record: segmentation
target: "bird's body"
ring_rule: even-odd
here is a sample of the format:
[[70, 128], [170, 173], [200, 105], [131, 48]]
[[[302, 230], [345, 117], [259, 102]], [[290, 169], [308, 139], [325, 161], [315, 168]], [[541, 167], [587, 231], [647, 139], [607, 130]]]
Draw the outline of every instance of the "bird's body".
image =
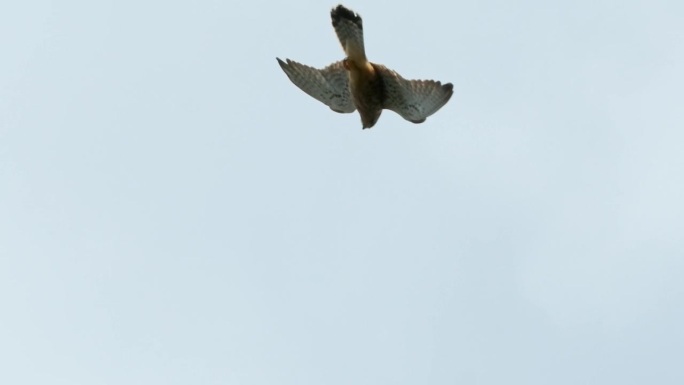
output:
[[453, 93], [452, 83], [443, 84], [430, 80], [407, 80], [383, 65], [372, 63], [367, 59], [364, 46], [362, 20], [359, 15], [339, 4], [331, 13], [332, 24], [346, 55], [345, 59], [320, 70], [289, 60], [285, 62], [278, 59], [279, 64], [294, 84], [311, 96], [327, 105], [336, 112], [349, 113], [358, 110], [361, 117], [363, 129], [370, 128], [375, 125], [383, 109], [393, 110], [412, 123], [421, 123], [445, 104]]
[[372, 64], [366, 61], [366, 65], [358, 66], [348, 58], [344, 66], [348, 68], [349, 74], [349, 86], [353, 102], [359, 112], [362, 122], [363, 128], [370, 128], [375, 124], [381, 115], [384, 96], [384, 83]]

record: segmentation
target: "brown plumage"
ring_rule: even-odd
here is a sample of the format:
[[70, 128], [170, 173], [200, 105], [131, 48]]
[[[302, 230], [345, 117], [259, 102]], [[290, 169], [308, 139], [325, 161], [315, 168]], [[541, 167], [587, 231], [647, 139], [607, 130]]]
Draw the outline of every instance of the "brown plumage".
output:
[[364, 45], [362, 20], [359, 15], [339, 4], [331, 12], [332, 23], [346, 56], [344, 60], [332, 64], [320, 70], [289, 60], [285, 62], [277, 58], [281, 67], [293, 83], [308, 94], [327, 105], [336, 112], [349, 113], [358, 110], [361, 118], [363, 128], [372, 128], [377, 122], [383, 109], [395, 111], [405, 119], [414, 123], [421, 123], [447, 103], [453, 93], [453, 87], [451, 83], [442, 84], [432, 80], [408, 80], [383, 65], [372, 63], [367, 60]]

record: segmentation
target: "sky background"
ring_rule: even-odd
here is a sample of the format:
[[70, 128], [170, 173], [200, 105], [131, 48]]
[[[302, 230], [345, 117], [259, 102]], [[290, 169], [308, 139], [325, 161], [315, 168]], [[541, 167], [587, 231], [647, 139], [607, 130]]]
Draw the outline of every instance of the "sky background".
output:
[[409, 78], [431, 78], [455, 84], [452, 101], [423, 124], [415, 125], [386, 110], [374, 129], [362, 131], [358, 114], [336, 114], [295, 87], [277, 65], [276, 56], [320, 67], [344, 58], [328, 18], [333, 2], [142, 1], [6, 1], [0, 7], [0, 382], [4, 384], [233, 384], [238, 385], [379, 384], [684, 384], [684, 6], [681, 1], [496, 1], [346, 2], [364, 18], [367, 56]]

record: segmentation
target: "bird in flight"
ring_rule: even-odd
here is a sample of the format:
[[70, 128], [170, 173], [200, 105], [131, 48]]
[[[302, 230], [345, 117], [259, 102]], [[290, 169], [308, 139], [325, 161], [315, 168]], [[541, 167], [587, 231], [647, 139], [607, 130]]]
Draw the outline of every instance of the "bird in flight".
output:
[[358, 109], [360, 115], [363, 129], [370, 128], [376, 124], [383, 109], [391, 110], [413, 123], [421, 123], [447, 103], [453, 93], [453, 84], [430, 80], [408, 80], [383, 65], [368, 61], [364, 47], [362, 20], [360, 16], [341, 4], [331, 10], [332, 24], [346, 56], [344, 60], [336, 62], [322, 69], [317, 69], [288, 59], [284, 61], [277, 58], [279, 65], [294, 84], [309, 95], [325, 104], [337, 113], [351, 113]]

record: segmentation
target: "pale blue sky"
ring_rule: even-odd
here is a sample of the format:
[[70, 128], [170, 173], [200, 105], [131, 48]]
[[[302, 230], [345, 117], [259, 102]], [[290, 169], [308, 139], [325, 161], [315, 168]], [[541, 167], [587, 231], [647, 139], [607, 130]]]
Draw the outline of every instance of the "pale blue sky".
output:
[[294, 87], [276, 63], [275, 56], [321, 67], [344, 57], [328, 19], [332, 2], [14, 1], [0, 7], [0, 384], [233, 384], [240, 385], [373, 384], [684, 384], [684, 108], [684, 5], [679, 1], [501, 1], [453, 2], [428, 0], [412, 3], [369, 1], [344, 3], [363, 16], [368, 56], [410, 78], [431, 78], [455, 84], [452, 100], [424, 124], [414, 125], [387, 110], [373, 129], [362, 131], [358, 114], [338, 115]]

